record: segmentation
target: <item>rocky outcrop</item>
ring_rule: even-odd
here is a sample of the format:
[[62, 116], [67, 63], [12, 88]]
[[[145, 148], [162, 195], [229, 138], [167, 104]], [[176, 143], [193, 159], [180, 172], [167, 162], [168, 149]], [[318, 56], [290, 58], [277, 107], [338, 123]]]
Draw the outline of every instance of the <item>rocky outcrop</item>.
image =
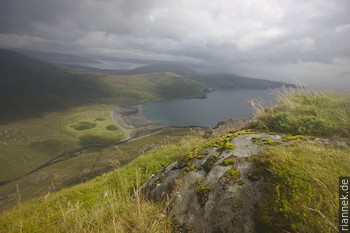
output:
[[148, 199], [159, 202], [166, 199], [170, 200], [170, 213], [177, 227], [177, 232], [185, 232], [212, 233], [228, 232], [232, 233], [257, 232], [255, 221], [256, 206], [267, 185], [260, 170], [254, 163], [254, 157], [265, 151], [267, 147], [277, 144], [285, 145], [290, 143], [295, 139], [291, 140], [280, 134], [257, 133], [249, 130], [229, 133], [224, 136], [212, 138], [202, 145], [195, 148], [180, 160], [171, 164], [155, 175], [149, 178], [141, 188]]
[[218, 122], [217, 126], [211, 132], [213, 136], [219, 136], [230, 132], [237, 131], [244, 128], [248, 126], [249, 121], [244, 119], [230, 119], [226, 121], [222, 121]]

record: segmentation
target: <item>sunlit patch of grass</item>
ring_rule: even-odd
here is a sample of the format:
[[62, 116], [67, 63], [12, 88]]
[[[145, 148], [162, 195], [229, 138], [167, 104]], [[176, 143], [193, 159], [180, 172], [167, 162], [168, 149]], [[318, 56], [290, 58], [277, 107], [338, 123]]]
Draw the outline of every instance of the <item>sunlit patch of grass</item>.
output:
[[258, 217], [260, 226], [258, 227], [264, 232], [322, 232], [326, 233], [331, 232], [337, 232], [338, 210], [338, 176], [349, 176], [350, 158], [350, 153], [348, 149], [340, 149], [305, 143], [297, 143], [293, 146], [286, 147], [280, 146], [276, 146], [269, 148], [267, 154], [256, 156], [256, 162], [257, 166], [265, 170], [264, 176], [269, 185], [269, 189], [262, 200], [259, 203], [259, 212]]
[[145, 99], [149, 100], [170, 98], [193, 97], [201, 96], [205, 88], [203, 85], [197, 82], [183, 77], [173, 73], [165, 72], [161, 73], [154, 73], [122, 76], [112, 75], [103, 75], [100, 79], [115, 91], [111, 93], [115, 100], [113, 104], [119, 104], [134, 103]]
[[70, 134], [80, 140], [81, 144], [85, 145], [94, 144], [110, 144], [121, 140], [126, 137], [124, 133], [119, 127], [115, 126], [110, 113], [111, 109], [107, 106], [95, 106], [95, 108], [82, 108], [78, 111], [70, 115], [65, 116], [62, 121], [62, 128]]

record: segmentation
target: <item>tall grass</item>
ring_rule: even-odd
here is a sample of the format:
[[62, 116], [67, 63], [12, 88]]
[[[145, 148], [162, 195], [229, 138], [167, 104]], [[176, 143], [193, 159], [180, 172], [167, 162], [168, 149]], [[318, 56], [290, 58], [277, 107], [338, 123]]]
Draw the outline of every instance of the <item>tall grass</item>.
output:
[[257, 100], [251, 101], [251, 105], [255, 112], [252, 125], [256, 127], [281, 132], [295, 134], [305, 134], [319, 136], [350, 136], [350, 95], [326, 91], [319, 91], [319, 92], [308, 90], [303, 87], [298, 87], [300, 88], [289, 90], [285, 90], [275, 93], [278, 99], [278, 104], [265, 110], [261, 101]]
[[191, 135], [186, 137], [178, 143], [174, 144], [164, 145], [157, 150], [149, 152], [139, 157], [127, 165], [110, 173], [106, 174], [86, 183], [62, 190], [59, 192], [47, 195], [30, 202], [21, 204], [9, 211], [0, 214], [0, 232], [119, 232], [170, 232], [172, 227], [170, 219], [166, 214], [166, 205], [162, 204], [155, 204], [145, 200], [139, 192], [135, 192], [140, 184], [151, 175], [158, 172], [162, 167], [170, 163], [178, 158], [182, 155], [188, 153], [193, 146], [203, 141], [202, 138]]
[[[171, 232], [171, 222], [169, 218], [166, 214], [166, 208], [162, 205], [157, 205], [145, 200], [139, 191], [130, 192], [128, 180], [124, 177], [123, 177], [118, 174], [116, 180], [120, 187], [118, 190], [104, 190], [102, 200], [93, 204], [88, 208], [84, 207], [84, 203], [77, 202], [66, 205], [60, 202], [60, 209], [63, 221], [62, 227], [58, 227], [65, 232], [116, 232], [120, 233], [129, 232]], [[135, 173], [135, 183], [137, 187], [140, 183], [140, 171], [136, 170]]]
[[[259, 204], [257, 218], [261, 232], [337, 232], [338, 210], [338, 176], [349, 176], [350, 158], [350, 152], [348, 148], [338, 148], [322, 145], [303, 143], [295, 143], [290, 146], [272, 146], [266, 154], [257, 156], [255, 161], [257, 166], [264, 171], [264, 176], [269, 185], [268, 189]], [[274, 93], [278, 99], [278, 104], [267, 109], [263, 109], [263, 103], [258, 100], [253, 100], [251, 105], [255, 112], [252, 122], [252, 126], [263, 129], [293, 134], [303, 134], [335, 138], [340, 137], [348, 138], [350, 134], [350, 95], [326, 91], [311, 91], [302, 86], [298, 88]]]

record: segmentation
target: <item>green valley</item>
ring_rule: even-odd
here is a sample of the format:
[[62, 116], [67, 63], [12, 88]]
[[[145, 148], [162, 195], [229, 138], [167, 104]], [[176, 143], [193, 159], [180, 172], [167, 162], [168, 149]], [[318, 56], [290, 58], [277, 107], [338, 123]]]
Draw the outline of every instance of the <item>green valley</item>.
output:
[[[140, 101], [165, 99], [202, 97], [208, 88], [215, 87], [198, 78], [190, 78], [197, 73], [187, 68], [168, 66], [153, 66], [127, 71], [105, 71], [101, 70], [92, 72], [81, 70], [67, 70], [55, 65], [31, 58], [16, 52], [5, 50], [0, 50], [0, 108], [4, 110], [0, 116], [0, 157], [1, 161], [0, 170], [0, 209], [8, 208], [18, 201], [18, 195], [21, 200], [26, 200], [66, 186], [84, 181], [111, 169], [117, 165], [125, 164], [137, 157], [138, 153], [129, 156], [130, 151], [138, 151], [149, 147], [146, 142], [151, 143], [151, 148], [161, 146], [164, 142], [158, 139], [164, 137], [168, 140], [175, 140], [180, 136], [188, 133], [188, 129], [168, 129], [163, 126], [148, 123], [144, 124], [129, 126], [118, 116], [112, 117], [112, 106], [124, 106], [139, 103]], [[265, 88], [270, 85], [274, 87], [282, 85], [271, 81], [261, 80], [259, 87]], [[248, 78], [240, 78], [236, 88], [241, 88], [239, 81], [247, 84], [242, 84], [245, 88], [250, 82]], [[138, 138], [138, 142], [134, 141], [126, 142]]]
[[[245, 130], [208, 138], [208, 132], [185, 131], [177, 134], [177, 141], [169, 135], [179, 131], [170, 129], [154, 137], [163, 138], [163, 143], [147, 150], [136, 152], [137, 144], [144, 146], [153, 141], [152, 136], [121, 145], [119, 147], [130, 147], [126, 151], [132, 148], [135, 160], [109, 173], [105, 174], [85, 183], [37, 199], [17, 206], [11, 210], [0, 215], [0, 229], [7, 232], [29, 231], [44, 232], [50, 231], [87, 232], [141, 232], [178, 232], [167, 211], [172, 199], [158, 204], [146, 200], [139, 188], [148, 177], [153, 176], [163, 167], [175, 161], [184, 162], [182, 178], [177, 181], [179, 186], [187, 175], [203, 171], [190, 164], [191, 160], [202, 159], [209, 153], [204, 150], [211, 147], [218, 148], [216, 157], [235, 149], [236, 145], [230, 144], [230, 140], [240, 135], [244, 137], [263, 131], [262, 135], [269, 135], [273, 138], [277, 138], [289, 144], [284, 146], [279, 143], [256, 136], [252, 138], [252, 144], [257, 143], [261, 147], [268, 147], [264, 153], [255, 155], [247, 160], [256, 167], [254, 173], [248, 174], [251, 183], [262, 179], [269, 183], [269, 188], [265, 190], [258, 205], [255, 220], [260, 232], [336, 232], [338, 212], [337, 195], [338, 175], [349, 176], [350, 157], [349, 148], [349, 135], [344, 133], [347, 129], [343, 122], [348, 122], [349, 113], [343, 111], [350, 101], [350, 96], [341, 94], [305, 92], [282, 93], [279, 104], [268, 109], [256, 108], [256, 114]], [[270, 123], [280, 118], [273, 112], [281, 108], [290, 118], [284, 121], [283, 127], [294, 127], [294, 121], [299, 121], [298, 127], [303, 126], [303, 118], [316, 114], [327, 122], [326, 116], [336, 115], [341, 117], [332, 119], [333, 136], [313, 142], [316, 137], [324, 135], [328, 130], [328, 125], [321, 125], [314, 131], [309, 131], [311, 135], [287, 135], [282, 137], [273, 131], [284, 132], [284, 128]], [[233, 159], [225, 159], [221, 166], [234, 166], [243, 159], [236, 157]], [[240, 186], [246, 185], [242, 180], [242, 174], [232, 169]], [[337, 105], [327, 105], [318, 111], [318, 103], [337, 101]], [[200, 183], [208, 193], [213, 192], [210, 188]], [[102, 153], [112, 153], [113, 147]], [[311, 107], [316, 111], [304, 111]], [[296, 110], [299, 115], [292, 115]], [[330, 140], [326, 145], [322, 142]], [[16, 198], [20, 198], [20, 192]], [[333, 99], [336, 94], [337, 100]]]
[[[123, 130], [111, 118], [112, 106], [131, 104], [144, 100], [194, 96], [201, 96], [204, 89], [200, 84], [173, 73], [165, 73], [143, 74], [124, 76], [67, 71], [51, 64], [36, 60], [15, 52], [0, 50], [1, 93], [0, 106], [3, 110], [0, 119], [0, 152], [1, 164], [0, 170], [1, 192], [0, 209], [6, 208], [16, 202], [16, 187], [21, 190], [23, 200], [44, 194], [51, 190], [51, 182], [56, 182], [55, 189], [93, 177], [111, 168], [115, 160], [124, 163], [131, 160], [126, 155], [114, 159], [114, 153], [110, 153], [108, 159], [103, 157], [103, 151], [127, 138]], [[139, 129], [141, 136], [156, 129]], [[178, 133], [183, 134], [181, 129], [174, 129], [174, 136]], [[157, 141], [157, 136], [151, 137], [157, 145], [162, 143]], [[138, 145], [139, 150], [144, 145]], [[69, 163], [63, 162], [69, 159]]]

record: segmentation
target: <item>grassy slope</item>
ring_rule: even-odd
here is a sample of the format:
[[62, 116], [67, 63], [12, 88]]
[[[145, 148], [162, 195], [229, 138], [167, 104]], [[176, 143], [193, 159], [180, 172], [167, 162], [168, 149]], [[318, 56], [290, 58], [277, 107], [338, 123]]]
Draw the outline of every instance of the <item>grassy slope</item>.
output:
[[[115, 91], [110, 93], [108, 97], [92, 99], [88, 99], [83, 105], [54, 110], [36, 117], [32, 117], [31, 114], [25, 119], [0, 124], [0, 181], [18, 177], [28, 172], [62, 153], [71, 151], [87, 145], [96, 144], [108, 144], [122, 140], [124, 136], [120, 129], [113, 131], [107, 130], [106, 126], [112, 124], [111, 113], [113, 104], [129, 104], [146, 99], [156, 99], [200, 95], [203, 89], [200, 85], [173, 74], [167, 73], [163, 74], [153, 74], [129, 76], [103, 76], [99, 77], [100, 81]], [[70, 127], [83, 121], [98, 124], [94, 128], [80, 131]], [[97, 118], [104, 118], [106, 121], [96, 121]], [[100, 154], [95, 153], [95, 160]]]
[[69, 72], [52, 64], [37, 60], [16, 52], [0, 49], [0, 108], [7, 109], [0, 115], [0, 122], [5, 122], [24, 119], [31, 117], [39, 117], [46, 112], [59, 111], [70, 108], [94, 103], [115, 104], [121, 104], [134, 103], [143, 99], [152, 99], [182, 97], [195, 96], [200, 96], [204, 88], [201, 84], [173, 73], [160, 72], [147, 74], [140, 74], [120, 76], [94, 73], [78, 73]]
[[204, 140], [200, 138], [193, 135], [186, 137], [178, 143], [171, 144], [162, 146], [157, 150], [146, 153], [122, 168], [96, 178], [92, 181], [45, 196], [31, 202], [19, 205], [10, 212], [1, 214], [0, 221], [0, 231], [3, 232], [169, 232], [170, 222], [164, 214], [164, 207], [155, 205], [145, 201], [138, 195], [132, 196], [132, 190], [143, 181], [152, 174], [156, 173], [159, 169], [186, 153], [195, 145]]
[[[68, 116], [62, 118], [61, 123], [62, 130], [73, 137], [78, 138], [81, 145], [92, 144], [94, 139], [96, 143], [101, 144], [111, 144], [117, 141], [122, 140], [125, 136], [124, 132], [119, 128], [115, 126], [111, 118], [110, 107], [104, 107], [99, 106], [100, 108], [96, 107], [94, 110], [88, 109], [85, 112], [82, 108], [75, 113]], [[91, 128], [82, 127], [85, 125], [83, 124], [90, 124]], [[110, 129], [114, 129], [109, 131], [109, 127], [114, 126]]]
[[[338, 176], [350, 176], [350, 152], [349, 148], [313, 144], [297, 141], [288, 147], [274, 146], [263, 155], [256, 156], [255, 160], [257, 165], [261, 168], [269, 184], [270, 188], [260, 203], [257, 218], [260, 224], [261, 232], [337, 232], [338, 220]], [[259, 128], [294, 134], [303, 134], [336, 139], [342, 138], [349, 146], [350, 114], [349, 108], [350, 102], [350, 95], [328, 92], [312, 92], [304, 90], [296, 90], [291, 92], [280, 93], [280, 103], [268, 109], [262, 109], [256, 106], [257, 112], [252, 125]]]
[[[137, 102], [141, 100], [150, 100], [170, 98], [195, 97], [201, 96], [204, 90], [203, 86], [197, 82], [185, 78], [176, 74], [167, 72], [165, 73], [156, 73], [136, 75], [119, 76], [113, 75], [102, 75], [101, 81], [106, 84], [109, 88], [113, 90], [110, 94], [113, 98], [114, 104], [128, 104]], [[109, 101], [107, 99], [103, 101]]]
[[[112, 141], [117, 141], [123, 138], [120, 129], [113, 131], [108, 131], [105, 126], [113, 123], [110, 117], [110, 107], [106, 105], [90, 105], [88, 106], [78, 107], [62, 112], [54, 112], [48, 113], [40, 118], [36, 118], [0, 125], [0, 141], [1, 145], [0, 152], [2, 162], [0, 166], [0, 174], [1, 180], [17, 177], [27, 172], [62, 153], [77, 149], [86, 144], [101, 143], [109, 143]], [[103, 117], [106, 121], [97, 121], [97, 127], [87, 130], [78, 131], [72, 128], [71, 126], [81, 121], [89, 121], [94, 122], [97, 117]], [[85, 140], [90, 136], [93, 140]]]
[[[170, 232], [171, 222], [164, 214], [164, 205], [155, 205], [144, 200], [138, 195], [131, 197], [129, 192], [131, 188], [136, 186], [151, 174], [156, 172], [164, 165], [171, 162], [203, 140], [192, 136], [184, 139], [180, 145], [169, 145], [139, 158], [122, 168], [82, 185], [70, 188], [26, 204], [18, 206], [9, 212], [0, 215], [0, 230], [14, 232], [21, 230], [44, 232], [50, 230], [54, 231], [79, 232]], [[291, 146], [287, 147], [274, 146], [264, 154], [255, 156], [254, 160], [271, 186], [258, 207], [257, 219], [259, 223], [259, 229], [263, 232], [336, 232], [338, 209], [338, 176], [345, 175], [349, 176], [350, 158], [349, 149], [330, 146], [316, 145], [296, 140]], [[336, 94], [308, 94], [295, 93], [282, 96], [282, 103], [272, 108], [282, 108], [288, 115], [306, 105], [297, 104], [299, 99], [309, 100], [311, 106], [320, 101], [332, 100]], [[265, 126], [277, 115], [270, 109], [257, 114], [254, 125]], [[338, 116], [343, 110], [343, 104], [348, 103], [350, 97], [342, 94], [338, 99], [338, 108], [331, 107], [322, 108], [325, 115], [330, 112]], [[334, 120], [332, 125], [338, 129], [333, 136], [343, 135], [343, 121]], [[326, 127], [312, 131], [314, 135], [323, 135]], [[300, 112], [305, 115], [305, 110]]]
[[[53, 161], [48, 166], [43, 168], [12, 183], [0, 187], [1, 196], [0, 201], [2, 208], [7, 208], [18, 202], [18, 193], [22, 200], [27, 200], [40, 195], [43, 195], [50, 191], [56, 191], [62, 188], [84, 181], [102, 173], [125, 164], [131, 161], [141, 154], [151, 149], [157, 148], [162, 145], [169, 143], [169, 141], [177, 142], [184, 135], [190, 132], [188, 129], [165, 129], [157, 134], [119, 145], [118, 147], [111, 147], [91, 149], [87, 149], [73, 156], [68, 154]], [[30, 151], [25, 148], [20, 148], [20, 150], [11, 150], [11, 152], [27, 151], [27, 154], [22, 154], [22, 157], [16, 154], [18, 161], [12, 159], [6, 160], [17, 162], [19, 164], [11, 164], [5, 163], [1, 164], [1, 168], [4, 168], [2, 175], [9, 178], [21, 176], [43, 164], [44, 162], [49, 160], [51, 155], [41, 154], [33, 152], [29, 153]], [[10, 169], [6, 166], [18, 167], [18, 169]], [[60, 149], [65, 151], [64, 144]], [[35, 158], [41, 155], [43, 158]], [[26, 164], [24, 160], [30, 161]]]
[[196, 74], [188, 77], [193, 80], [201, 83], [208, 88], [223, 89], [253, 89], [270, 88], [274, 88], [281, 87], [282, 83], [266, 80], [250, 78], [243, 77], [232, 74], [213, 74], [203, 75]]
[[91, 99], [109, 98], [109, 94], [108, 87], [99, 80], [97, 76], [93, 75], [75, 74], [70, 73], [52, 64], [40, 61], [15, 52], [0, 49], [0, 107], [7, 110], [2, 112], [0, 119], [0, 123], [17, 120], [26, 119], [30, 117], [39, 117], [44, 113], [50, 111], [56, 111], [89, 103]]
[[[159, 73], [119, 76], [102, 74], [70, 73], [53, 65], [30, 58], [23, 55], [7, 51], [0, 50], [0, 70], [2, 74], [0, 78], [0, 108], [7, 109], [0, 115], [0, 181], [16, 178], [29, 172], [63, 153], [72, 151], [84, 146], [94, 144], [108, 144], [122, 140], [125, 134], [119, 129], [112, 131], [105, 128], [113, 124], [111, 117], [112, 105], [119, 105], [132, 104], [145, 99], [157, 99], [196, 96], [200, 96], [204, 89], [200, 84], [171, 73]], [[16, 183], [24, 194], [23, 199], [44, 193], [52, 186], [49, 180], [56, 184], [54, 189], [65, 184], [75, 183], [85, 177], [100, 174], [102, 167], [110, 167], [108, 162], [98, 164], [94, 161], [100, 161], [105, 150], [84, 150], [77, 156], [80, 160], [72, 158], [68, 164], [61, 162], [50, 166], [51, 170], [47, 169], [39, 171], [36, 176], [32, 175], [15, 183], [0, 187], [0, 209], [7, 205], [7, 200], [11, 199], [10, 204], [15, 199]], [[72, 127], [80, 122], [96, 123], [96, 127], [85, 130], [76, 130]], [[119, 155], [118, 160], [131, 161], [127, 158], [122, 159]], [[62, 168], [67, 168], [67, 172], [62, 172]], [[103, 117], [104, 121], [98, 121], [98, 119]], [[86, 171], [90, 171], [90, 175], [86, 175]], [[113, 159], [113, 153], [108, 157]], [[90, 169], [91, 165], [95, 169]]]
[[349, 95], [339, 93], [327, 92], [314, 92], [301, 89], [297, 90], [278, 93], [280, 97], [280, 103], [273, 107], [268, 109], [259, 108], [260, 103], [255, 102], [257, 113], [255, 117], [255, 125], [259, 127], [286, 133], [297, 134], [305, 134], [317, 136], [332, 136], [330, 137], [350, 136], [350, 99]]
[[350, 153], [349, 149], [342, 149], [323, 146], [319, 146], [307, 143], [297, 143], [293, 146], [287, 147], [276, 147], [272, 148], [264, 155], [256, 158], [257, 162], [265, 171], [265, 177], [270, 185], [270, 189], [264, 198], [260, 201], [258, 218], [260, 223], [259, 227], [262, 232], [322, 232], [326, 233], [333, 232], [337, 232], [338, 220], [338, 176], [349, 176], [350, 158]]

